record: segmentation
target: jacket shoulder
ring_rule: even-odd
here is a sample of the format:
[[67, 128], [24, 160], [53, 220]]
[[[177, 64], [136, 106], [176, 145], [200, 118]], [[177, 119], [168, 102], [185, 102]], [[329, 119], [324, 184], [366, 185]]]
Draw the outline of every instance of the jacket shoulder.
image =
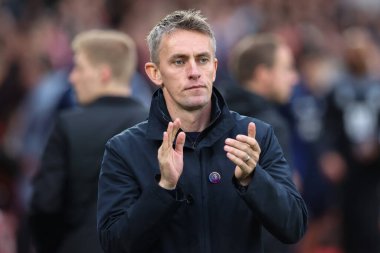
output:
[[248, 123], [251, 122], [255, 123], [256, 127], [256, 129], [265, 129], [267, 130], [272, 127], [270, 124], [257, 118], [248, 116], [242, 115], [234, 111], [230, 111], [231, 114], [234, 119], [237, 123], [237, 126], [241, 126], [242, 127], [246, 125], [247, 127], [248, 125]]
[[117, 145], [118, 143], [122, 143], [131, 142], [132, 140], [141, 139], [146, 137], [146, 131], [148, 123], [147, 119], [131, 127], [126, 129], [118, 134], [109, 139], [108, 143], [113, 145]]

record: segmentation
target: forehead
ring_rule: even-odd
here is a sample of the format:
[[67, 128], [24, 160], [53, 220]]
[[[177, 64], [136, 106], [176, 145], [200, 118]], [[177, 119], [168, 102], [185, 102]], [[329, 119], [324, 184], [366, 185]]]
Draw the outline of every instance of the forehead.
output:
[[277, 59], [277, 61], [282, 62], [286, 61], [284, 62], [292, 61], [292, 53], [289, 47], [285, 45], [281, 44], [282, 45], [279, 45], [277, 49], [275, 54]]
[[209, 53], [210, 55], [214, 55], [214, 50], [211, 37], [206, 34], [201, 33], [196, 31], [192, 31], [177, 29], [179, 30], [175, 30], [168, 34], [165, 34], [162, 38], [159, 49], [159, 56], [165, 56], [177, 54], [190, 55], [201, 53]]
[[88, 56], [86, 54], [83, 50], [77, 50], [74, 55], [74, 61], [76, 65], [92, 65], [90, 61], [89, 60]]
[[81, 50], [76, 50], [74, 54], [74, 58], [73, 56], [75, 62], [79, 63], [87, 60], [87, 58], [83, 51]]

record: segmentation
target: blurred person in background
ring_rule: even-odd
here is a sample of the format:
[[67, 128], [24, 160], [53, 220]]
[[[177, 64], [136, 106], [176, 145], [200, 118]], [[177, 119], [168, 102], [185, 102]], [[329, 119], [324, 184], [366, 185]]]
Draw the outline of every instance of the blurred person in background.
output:
[[316, 45], [314, 36], [312, 36], [314, 42], [310, 43], [303, 41], [304, 45], [297, 58], [300, 74], [300, 79], [298, 84], [294, 88], [292, 96], [290, 101], [283, 111], [290, 123], [291, 135], [291, 149], [293, 156], [293, 161], [295, 169], [299, 172], [301, 185], [301, 193], [308, 207], [309, 214], [309, 228], [307, 233], [302, 241], [298, 246], [298, 252], [311, 253], [317, 252], [325, 250], [328, 252], [340, 252], [341, 248], [341, 240], [340, 183], [331, 181], [323, 174], [321, 166], [321, 142], [325, 133], [324, 122], [327, 111], [327, 107], [326, 96], [331, 89], [333, 84], [340, 73], [340, 64], [334, 57], [330, 55], [323, 45]]
[[357, 253], [368, 252], [373, 253], [380, 252], [379, 214], [380, 150], [380, 84], [378, 79], [371, 75], [370, 68], [372, 57], [378, 57], [379, 50], [368, 30], [361, 27], [352, 27], [345, 30], [343, 34], [343, 52], [345, 67], [345, 73], [332, 90], [327, 98], [326, 124], [324, 126], [326, 132], [323, 136], [324, 152], [321, 158], [322, 170], [326, 177], [333, 182], [340, 182], [342, 187], [343, 237], [344, 253]]
[[[30, 180], [37, 171], [43, 151], [57, 115], [61, 110], [73, 107], [75, 103], [71, 87], [68, 81], [69, 68], [71, 67], [71, 53], [67, 48], [69, 42], [57, 25], [54, 18], [48, 15], [41, 15], [20, 35], [19, 42], [19, 70], [20, 82], [26, 90], [25, 96], [16, 110], [13, 114], [5, 133], [4, 144], [6, 151], [20, 163], [22, 174], [20, 180], [20, 192], [19, 197], [24, 209], [27, 209], [26, 204], [30, 196]], [[52, 53], [53, 46], [55, 52]]]
[[[41, 148], [45, 143], [45, 137], [49, 131], [50, 122], [53, 122], [53, 114], [60, 104], [62, 91], [68, 90], [65, 80], [66, 76], [53, 74], [54, 70], [50, 66], [50, 60], [45, 53], [46, 45], [56, 41], [46, 33], [42, 36], [46, 44], [41, 45], [37, 37], [41, 35], [38, 31], [48, 31], [40, 26], [50, 22], [39, 22], [44, 18], [31, 22], [29, 26], [22, 27], [4, 10], [0, 10], [0, 66], [0, 142], [1, 148], [9, 159], [16, 161], [18, 170], [12, 178], [13, 191], [12, 202], [14, 206], [10, 211], [16, 221], [14, 231], [17, 235], [8, 235], [12, 237], [17, 237], [17, 252], [29, 252], [29, 237], [25, 220], [26, 203], [30, 190], [29, 186], [31, 174], [35, 171], [38, 163]], [[60, 47], [55, 47], [56, 52], [60, 51]], [[52, 77], [61, 76], [62, 79]], [[40, 94], [43, 90], [47, 91]]]
[[123, 33], [110, 30], [91, 30], [79, 34], [73, 39], [72, 46], [75, 56], [75, 64], [70, 76], [80, 107], [75, 109], [62, 112], [59, 116], [44, 152], [40, 167], [33, 181], [33, 192], [30, 204], [30, 212], [29, 216], [33, 239], [38, 253], [71, 252], [102, 252], [98, 240], [96, 229], [96, 210], [98, 175], [105, 144], [109, 138], [127, 128], [147, 118], [147, 111], [143, 105], [131, 98], [131, 78], [135, 71], [137, 61], [135, 45], [129, 36]]
[[231, 85], [224, 91], [226, 101], [230, 109], [245, 115], [258, 118], [271, 124], [282, 147], [287, 160], [292, 160], [289, 148], [289, 130], [288, 123], [279, 112], [277, 107], [288, 102], [293, 88], [297, 81], [297, 73], [294, 67], [293, 56], [289, 47], [278, 37], [272, 34], [258, 34], [248, 36], [239, 41], [234, 48], [230, 61], [230, 67], [232, 75], [236, 80], [238, 85]]
[[[297, 74], [294, 68], [293, 56], [291, 51], [287, 44], [278, 37], [273, 34], [259, 34], [248, 36], [239, 41], [235, 47], [230, 62], [232, 74], [238, 82], [238, 85], [231, 85], [224, 91], [226, 101], [230, 109], [244, 115], [260, 119], [271, 124], [282, 148], [286, 159], [291, 162], [290, 141], [290, 131], [287, 120], [280, 113], [277, 107], [288, 102], [293, 88], [297, 80]], [[281, 243], [266, 231], [263, 233], [264, 243], [264, 251], [270, 253], [284, 253], [289, 251], [288, 246]]]
[[22, 61], [19, 57], [19, 51], [20, 51], [18, 38], [20, 38], [17, 34], [15, 22], [6, 11], [0, 9], [0, 24], [1, 22], [0, 31], [0, 106], [0, 144], [2, 144], [10, 122], [15, 112], [25, 96], [27, 92], [27, 88], [23, 85], [22, 78], [21, 63]]
[[17, 162], [6, 154], [3, 149], [0, 148], [0, 253], [14, 253], [18, 252], [17, 249], [17, 236], [16, 236], [19, 225], [17, 201], [16, 200], [16, 186], [17, 178], [20, 172]]

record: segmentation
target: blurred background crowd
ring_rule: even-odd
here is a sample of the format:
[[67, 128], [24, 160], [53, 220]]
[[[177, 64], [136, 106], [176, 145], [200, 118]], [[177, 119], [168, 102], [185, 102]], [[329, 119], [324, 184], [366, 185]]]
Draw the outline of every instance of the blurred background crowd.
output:
[[133, 95], [148, 107], [154, 88], [145, 75], [144, 64], [150, 59], [145, 39], [152, 26], [161, 18], [173, 10], [193, 8], [201, 10], [213, 27], [217, 42], [217, 56], [219, 64], [215, 86], [223, 91], [236, 84], [229, 70], [231, 48], [245, 35], [271, 32], [281, 36], [291, 49], [295, 60], [295, 69], [298, 75], [297, 82], [287, 103], [277, 108], [288, 124], [290, 135], [289, 147], [295, 181], [309, 208], [309, 229], [303, 240], [292, 248], [292, 252], [303, 253], [335, 253], [351, 252], [378, 253], [380, 228], [379, 212], [380, 152], [380, 1], [373, 0], [175, 0], [2, 0], [0, 8], [0, 253], [33, 252], [25, 218], [31, 191], [30, 181], [38, 169], [41, 156], [56, 115], [62, 110], [78, 106], [68, 78], [72, 65], [71, 39], [79, 32], [94, 28], [112, 28], [126, 32], [135, 40], [138, 48], [138, 69], [132, 82]]

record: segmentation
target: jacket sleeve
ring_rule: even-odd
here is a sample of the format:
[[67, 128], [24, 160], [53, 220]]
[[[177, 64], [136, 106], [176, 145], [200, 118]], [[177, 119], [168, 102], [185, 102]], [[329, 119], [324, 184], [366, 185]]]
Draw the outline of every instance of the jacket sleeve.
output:
[[62, 212], [63, 208], [64, 190], [64, 186], [66, 178], [67, 154], [67, 145], [65, 140], [65, 136], [61, 123], [57, 122], [50, 136], [42, 158], [41, 165], [32, 183], [33, 191], [30, 202], [30, 211], [28, 216], [32, 237], [37, 251], [42, 253], [47, 252], [55, 252], [64, 237], [64, 218]]
[[295, 243], [303, 236], [306, 230], [307, 222], [307, 211], [306, 206], [291, 179], [291, 171], [284, 157], [280, 146], [273, 132], [272, 128], [268, 128], [268, 132], [259, 144], [262, 150], [258, 164], [256, 168], [251, 182], [245, 192], [238, 192], [257, 216], [265, 228], [280, 240], [285, 243]]
[[153, 179], [146, 178], [147, 181], [151, 181], [150, 185], [142, 190], [137, 179], [133, 173], [129, 163], [118, 154], [121, 146], [115, 147], [111, 139], [106, 145], [99, 181], [98, 200], [98, 231], [101, 244], [105, 252], [110, 253], [115, 252], [149, 252], [156, 242], [160, 232], [168, 220], [181, 204], [181, 191], [177, 188], [174, 194], [160, 187], [157, 182]]

